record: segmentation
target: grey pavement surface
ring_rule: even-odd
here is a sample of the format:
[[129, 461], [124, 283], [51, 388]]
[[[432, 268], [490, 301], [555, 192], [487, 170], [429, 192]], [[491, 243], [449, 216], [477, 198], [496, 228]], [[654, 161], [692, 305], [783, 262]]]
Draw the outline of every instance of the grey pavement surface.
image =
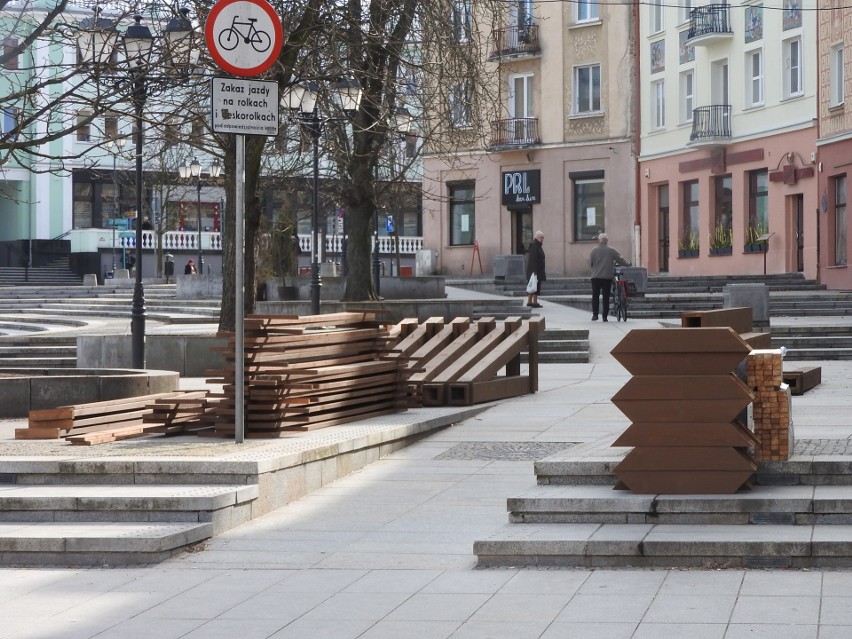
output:
[[[479, 415], [433, 435], [278, 510], [213, 539], [195, 551], [151, 567], [126, 569], [0, 569], [0, 639], [269, 638], [452, 638], [738, 639], [742, 638], [829, 639], [852, 637], [852, 571], [691, 570], [477, 569], [472, 545], [506, 523], [506, 499], [535, 487], [532, 461], [574, 444], [604, 441], [620, 433], [628, 422], [608, 400], [629, 377], [608, 352], [632, 328], [659, 326], [656, 321], [590, 322], [588, 313], [541, 301], [548, 328], [589, 328], [593, 354], [588, 364], [547, 364], [540, 367], [540, 393], [500, 402]], [[852, 440], [852, 366], [847, 362], [823, 362], [823, 384], [792, 403], [797, 436], [804, 439]], [[475, 295], [450, 288], [450, 295]], [[829, 321], [852, 324], [846, 317]]]

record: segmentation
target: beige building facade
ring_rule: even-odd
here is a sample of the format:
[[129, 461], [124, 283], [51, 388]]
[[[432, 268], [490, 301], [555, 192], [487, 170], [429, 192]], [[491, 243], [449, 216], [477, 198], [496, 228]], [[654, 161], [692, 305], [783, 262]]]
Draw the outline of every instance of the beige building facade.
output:
[[848, 255], [852, 246], [848, 230], [847, 204], [852, 196], [852, 101], [852, 9], [844, 7], [819, 12], [818, 20], [819, 46], [819, 111], [818, 168], [819, 198], [816, 215], [820, 225], [819, 272], [821, 282], [834, 289], [852, 290], [852, 275], [848, 268]]
[[607, 232], [612, 245], [632, 260], [635, 211], [634, 111], [633, 6], [581, 1], [577, 3], [514, 4], [489, 38], [489, 64], [501, 95], [501, 116], [492, 121], [490, 134], [484, 148], [470, 149], [451, 158], [426, 155], [424, 160], [423, 247], [437, 251], [439, 272], [446, 275], [491, 275], [495, 256], [525, 253], [535, 231], [544, 231], [548, 274], [578, 276], [589, 274], [588, 258], [599, 232]]

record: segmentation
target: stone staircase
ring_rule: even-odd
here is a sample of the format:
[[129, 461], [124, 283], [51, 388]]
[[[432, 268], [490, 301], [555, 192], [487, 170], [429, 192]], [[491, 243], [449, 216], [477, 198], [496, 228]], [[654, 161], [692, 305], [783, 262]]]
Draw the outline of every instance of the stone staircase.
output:
[[569, 452], [534, 464], [539, 485], [507, 501], [510, 523], [488, 537], [473, 544], [480, 566], [684, 567], [795, 568], [852, 566], [852, 479], [848, 473], [852, 456], [829, 458], [801, 457], [792, 461], [761, 464], [753, 490], [727, 495], [642, 495], [623, 490], [614, 490], [612, 470], [619, 460], [619, 455], [607, 454], [596, 458]]
[[786, 352], [784, 357], [786, 361], [793, 360], [819, 361], [824, 360], [852, 360], [852, 331], [845, 326], [818, 325], [820, 326], [773, 326], [771, 330], [772, 348], [779, 348], [784, 347]]
[[80, 286], [83, 282], [83, 278], [70, 270], [68, 256], [54, 261], [49, 265], [31, 268], [17, 267], [0, 267], [0, 287], [13, 286], [36, 286], [40, 285], [47, 286]]
[[[539, 363], [586, 363], [590, 361], [589, 333], [588, 329], [545, 329], [538, 342], [539, 354]], [[528, 355], [525, 351], [522, 355], [522, 362], [528, 363]]]

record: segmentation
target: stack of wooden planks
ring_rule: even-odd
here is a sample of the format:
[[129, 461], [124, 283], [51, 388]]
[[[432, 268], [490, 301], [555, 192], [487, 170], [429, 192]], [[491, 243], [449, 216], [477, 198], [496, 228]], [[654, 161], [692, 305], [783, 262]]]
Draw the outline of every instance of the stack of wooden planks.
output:
[[790, 394], [788, 385], [783, 382], [783, 360], [781, 351], [777, 349], [754, 350], [749, 354], [746, 364], [747, 380], [755, 395], [752, 410], [754, 433], [760, 443], [755, 448], [755, 459], [759, 461], [786, 461], [793, 452], [794, 442], [790, 406]]
[[15, 434], [16, 439], [52, 439], [63, 438], [75, 445], [89, 445], [119, 440], [154, 432], [179, 432], [198, 421], [207, 408], [191, 417], [176, 406], [197, 406], [202, 402], [206, 402], [207, 391], [161, 393], [75, 405], [62, 406], [51, 409], [30, 410], [28, 427], [16, 429]]
[[[398, 338], [393, 350], [409, 359], [408, 391], [411, 402], [429, 406], [452, 405], [469, 405], [537, 392], [538, 384], [538, 337], [544, 329], [544, 317], [536, 317], [528, 320], [509, 318], [503, 321], [487, 318], [472, 321], [467, 318], [457, 318], [446, 324], [442, 318], [431, 318], [414, 327], [409, 320], [390, 331]], [[521, 375], [521, 354], [526, 349], [529, 354], [528, 375]], [[504, 375], [497, 375], [504, 368]]]
[[[278, 437], [364, 418], [406, 410], [405, 388], [406, 370], [404, 357], [389, 350], [390, 329], [377, 323], [374, 312], [344, 312], [317, 316], [249, 316], [245, 321], [244, 379], [245, 383], [245, 433], [247, 437]], [[223, 393], [215, 421], [215, 434], [225, 436], [233, 435], [236, 410], [234, 366], [229, 366], [216, 381], [223, 384]], [[234, 362], [233, 335], [224, 355], [229, 362]]]

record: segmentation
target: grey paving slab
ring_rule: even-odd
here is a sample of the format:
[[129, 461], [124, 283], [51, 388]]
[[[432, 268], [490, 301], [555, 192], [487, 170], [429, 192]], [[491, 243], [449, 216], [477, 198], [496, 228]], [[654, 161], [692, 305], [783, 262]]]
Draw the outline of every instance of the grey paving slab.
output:
[[794, 624], [731, 624], [724, 635], [724, 639], [778, 639], [782, 637], [786, 639], [827, 639], [832, 635], [825, 632], [825, 626]]
[[823, 592], [823, 576], [822, 572], [796, 571], [782, 572], [748, 571], [742, 574], [742, 583], [739, 590], [739, 595], [750, 596], [768, 595], [777, 596], [820, 596]]
[[682, 639], [686, 637], [693, 639], [723, 639], [726, 635], [726, 623], [702, 623], [698, 622], [690, 623], [650, 623], [643, 622], [637, 628], [631, 639]]
[[660, 593], [654, 599], [643, 619], [643, 623], [658, 624], [711, 624], [724, 626], [728, 622], [737, 599], [736, 595], [716, 595], [706, 594], [696, 595], [666, 594]]
[[852, 596], [844, 596], [842, 597], [823, 597], [821, 601], [821, 606], [819, 614], [819, 623], [823, 625], [852, 627]]
[[535, 621], [514, 622], [468, 621], [463, 624], [451, 635], [453, 639], [493, 639], [499, 637], [510, 637], [520, 639], [535, 639], [542, 636], [548, 627], [546, 623]]
[[765, 624], [816, 625], [820, 620], [820, 596], [804, 596], [739, 595], [730, 619], [731, 623]]
[[460, 636], [458, 629], [461, 622], [453, 621], [403, 621], [388, 619], [383, 619], [371, 627], [358, 637], [361, 639], [398, 639], [402, 637], [415, 637], [425, 639], [443, 639]]
[[574, 639], [631, 639], [637, 627], [637, 623], [615, 623], [608, 621], [577, 622], [572, 620], [571, 622], [556, 622], [550, 625], [546, 631], [541, 635], [541, 639], [563, 639], [567, 637]]
[[611, 623], [639, 623], [646, 613], [653, 600], [653, 595], [644, 593], [622, 594], [587, 594], [577, 593], [568, 603], [555, 619], [555, 623], [567, 623], [580, 622], [591, 623], [596, 621], [605, 620]]

